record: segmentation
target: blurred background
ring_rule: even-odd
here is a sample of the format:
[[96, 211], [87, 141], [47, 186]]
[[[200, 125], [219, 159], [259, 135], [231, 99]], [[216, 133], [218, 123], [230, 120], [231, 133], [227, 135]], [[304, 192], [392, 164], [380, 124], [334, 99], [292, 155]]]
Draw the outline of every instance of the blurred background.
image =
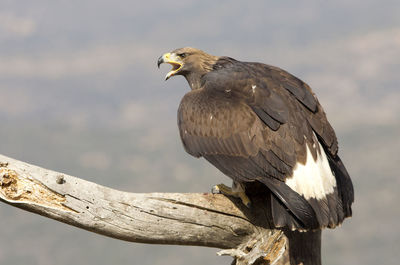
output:
[[[189, 89], [182, 76], [163, 81], [171, 66], [156, 67], [157, 58], [163, 53], [184, 46], [193, 46], [215, 55], [227, 55], [243, 61], [257, 61], [279, 66], [306, 81], [318, 96], [338, 136], [341, 156], [354, 182], [356, 198], [353, 218], [346, 221], [341, 228], [323, 231], [323, 264], [398, 264], [400, 244], [399, 216], [400, 117], [400, 2], [396, 0], [310, 1], [121, 1], [84, 1], [22, 1], [1, 0], [0, 8], [0, 153], [11, 157], [118, 189], [133, 192], [208, 192], [214, 184], [222, 182], [230, 185], [230, 180], [204, 161], [190, 157], [182, 149], [176, 124], [176, 111], [181, 98]], [[144, 245], [115, 240], [62, 224], [0, 203], [0, 264], [66, 264], [229, 264], [231, 258], [215, 256], [216, 249], [196, 247]]]

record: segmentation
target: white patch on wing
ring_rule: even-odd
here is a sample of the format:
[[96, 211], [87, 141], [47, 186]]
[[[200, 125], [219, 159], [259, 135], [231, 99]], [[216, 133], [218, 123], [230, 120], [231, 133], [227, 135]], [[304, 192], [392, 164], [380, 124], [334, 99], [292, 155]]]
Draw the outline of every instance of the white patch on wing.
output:
[[252, 85], [252, 92], [255, 93], [256, 85]]
[[320, 143], [318, 141], [319, 151], [317, 148], [317, 160], [315, 161], [307, 144], [306, 148], [307, 152], [306, 160], [306, 164], [304, 165], [298, 162], [294, 168], [292, 177], [288, 177], [285, 182], [290, 188], [302, 195], [307, 199], [313, 198], [317, 199], [321, 199], [325, 198], [327, 194], [330, 194], [334, 192], [334, 188], [336, 185], [336, 180], [332, 172], [326, 155]]

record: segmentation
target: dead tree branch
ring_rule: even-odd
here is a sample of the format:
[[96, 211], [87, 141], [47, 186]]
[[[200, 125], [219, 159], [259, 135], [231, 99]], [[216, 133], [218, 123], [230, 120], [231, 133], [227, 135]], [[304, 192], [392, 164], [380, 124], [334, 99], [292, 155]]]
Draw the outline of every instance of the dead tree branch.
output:
[[[265, 214], [262, 210], [254, 213], [235, 200], [224, 196], [205, 193], [129, 193], [109, 188], [71, 176], [35, 166], [0, 155], [0, 200], [14, 206], [35, 213], [84, 229], [110, 237], [133, 242], [157, 244], [191, 245], [221, 248], [220, 255], [230, 255], [234, 257], [237, 264], [289, 264], [290, 259], [292, 264], [302, 262], [306, 264], [319, 264], [319, 249], [313, 250], [317, 257], [313, 257], [313, 262], [305, 262], [304, 257], [296, 261], [296, 257], [309, 255], [308, 250], [302, 250], [294, 256], [290, 254], [296, 249], [290, 243], [291, 233], [270, 229], [265, 224]], [[320, 231], [314, 234], [316, 242], [320, 244]], [[308, 234], [302, 233], [302, 238]]]

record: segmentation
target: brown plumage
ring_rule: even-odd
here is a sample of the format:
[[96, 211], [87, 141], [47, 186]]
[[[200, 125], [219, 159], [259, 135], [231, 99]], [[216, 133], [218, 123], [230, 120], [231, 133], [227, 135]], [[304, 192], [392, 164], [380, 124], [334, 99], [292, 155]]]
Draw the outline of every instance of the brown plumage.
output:
[[342, 222], [345, 217], [351, 216], [351, 205], [353, 201], [353, 187], [349, 176], [337, 154], [338, 144], [334, 131], [329, 123], [323, 110], [317, 99], [308, 85], [282, 69], [259, 63], [241, 62], [228, 57], [213, 56], [195, 48], [182, 48], [163, 55], [157, 63], [168, 62], [174, 67], [167, 75], [167, 79], [174, 75], [184, 75], [192, 89], [182, 99], [178, 112], [178, 124], [181, 138], [186, 151], [196, 157], [203, 157], [236, 182], [241, 184], [248, 190], [254, 191], [254, 187], [265, 187], [265, 192], [271, 193], [271, 208], [274, 224], [279, 227], [288, 227], [292, 229], [313, 229], [325, 227], [334, 227]]

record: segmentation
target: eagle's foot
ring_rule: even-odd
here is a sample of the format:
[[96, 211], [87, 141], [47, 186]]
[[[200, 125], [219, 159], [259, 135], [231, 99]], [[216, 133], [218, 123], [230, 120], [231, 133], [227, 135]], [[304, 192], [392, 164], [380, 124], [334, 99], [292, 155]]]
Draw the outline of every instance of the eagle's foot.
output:
[[235, 190], [223, 184], [217, 184], [219, 185], [215, 185], [212, 189], [212, 193], [215, 194], [222, 194], [226, 196], [231, 196], [235, 197], [240, 198], [242, 202], [246, 207], [251, 208], [251, 202], [247, 195], [246, 194], [242, 189]]

